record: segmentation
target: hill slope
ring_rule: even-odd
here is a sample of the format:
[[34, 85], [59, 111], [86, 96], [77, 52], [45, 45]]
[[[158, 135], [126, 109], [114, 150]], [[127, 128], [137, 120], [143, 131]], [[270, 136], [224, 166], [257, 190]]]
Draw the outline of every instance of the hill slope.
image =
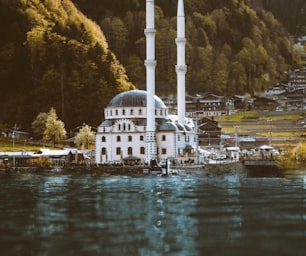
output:
[[[72, 0], [78, 8], [69, 0], [0, 0], [0, 98], [0, 122], [12, 124], [17, 123], [29, 128], [32, 121], [38, 113], [48, 111], [52, 105], [68, 129], [84, 122], [95, 126], [102, 120], [103, 110], [113, 96], [119, 92], [135, 87], [145, 89], [145, 37], [143, 31], [145, 27], [145, 0]], [[187, 49], [187, 91], [192, 94], [210, 91], [220, 94], [239, 94], [259, 92], [272, 82], [282, 78], [286, 69], [296, 61], [287, 33], [273, 16], [259, 8], [255, 9], [250, 0], [185, 0]], [[156, 43], [157, 62], [156, 77], [157, 84], [156, 91], [158, 95], [176, 93], [176, 75], [175, 71], [176, 57], [176, 10], [177, 0], [156, 0], [156, 26], [157, 30]], [[96, 21], [98, 25], [84, 16], [82, 12]]]
[[55, 107], [61, 119], [66, 123], [66, 127], [69, 128], [86, 122], [95, 126], [103, 119], [103, 110], [106, 105], [115, 94], [134, 87], [128, 80], [123, 67], [110, 50], [100, 27], [83, 15], [70, 0], [56, 0], [6, 1], [0, 0], [0, 29], [1, 34], [0, 43], [0, 88], [1, 92], [0, 111], [0, 122], [11, 123], [20, 123], [29, 126], [36, 115], [40, 112], [47, 112], [51, 106]]
[[[256, 6], [249, 0], [185, 0], [187, 51], [187, 61], [188, 68], [186, 85], [188, 92], [192, 94], [210, 91], [220, 94], [249, 93], [260, 92], [272, 82], [283, 78], [285, 70], [291, 65], [295, 63], [295, 58], [287, 32], [281, 24], [275, 19], [273, 15]], [[145, 1], [135, 0], [114, 0], [110, 1], [104, 0], [72, 0], [85, 13], [93, 19], [102, 27], [111, 48], [126, 68], [128, 76], [140, 88], [145, 88], [145, 74], [143, 63], [145, 56], [145, 39], [143, 31], [145, 24]], [[177, 0], [155, 0], [156, 8], [156, 21], [157, 89], [158, 94], [176, 93], [176, 75], [174, 67], [176, 63], [176, 16]]]

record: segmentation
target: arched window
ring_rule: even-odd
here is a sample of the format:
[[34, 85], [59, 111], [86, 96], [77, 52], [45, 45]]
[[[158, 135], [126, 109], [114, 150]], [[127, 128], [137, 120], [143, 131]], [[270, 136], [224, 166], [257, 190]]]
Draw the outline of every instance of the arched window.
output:
[[118, 130], [121, 131], [121, 124], [118, 124]]
[[119, 142], [121, 141], [121, 137], [119, 136], [117, 136], [117, 140], [116, 138], [117, 142]]
[[102, 142], [106, 142], [106, 137], [104, 136], [102, 136], [101, 140]]
[[144, 136], [142, 135], [140, 135], [140, 141], [143, 141], [144, 140]]
[[166, 135], [162, 135], [162, 141], [166, 141]]
[[131, 129], [131, 125], [129, 123], [128, 125], [128, 131], [132, 130]]
[[125, 109], [122, 110], [122, 115], [125, 115]]
[[143, 154], [144, 156], [145, 152], [145, 147], [141, 147], [140, 150], [140, 154]]
[[133, 109], [130, 109], [130, 115], [133, 115]]
[[123, 131], [126, 131], [126, 125], [127, 124], [123, 123]]
[[106, 148], [104, 146], [101, 151], [102, 156], [103, 155], [106, 155]]
[[119, 155], [121, 154], [121, 149], [122, 148], [118, 147], [116, 149], [116, 154]]
[[128, 155], [133, 155], [133, 151], [132, 147], [128, 147]]
[[128, 141], [131, 142], [132, 140], [132, 136], [130, 134], [128, 137]]
[[116, 108], [115, 113], [116, 117], [118, 114], [118, 110]]
[[142, 109], [139, 109], [139, 115], [142, 115]]

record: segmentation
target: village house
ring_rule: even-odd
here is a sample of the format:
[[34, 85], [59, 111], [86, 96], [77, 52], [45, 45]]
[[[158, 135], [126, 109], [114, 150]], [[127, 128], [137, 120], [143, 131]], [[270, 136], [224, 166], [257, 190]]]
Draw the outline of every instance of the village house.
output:
[[221, 140], [221, 129], [218, 125], [218, 122], [217, 122], [212, 119], [207, 118], [203, 117], [205, 118], [200, 119], [200, 125], [198, 126], [199, 138], [199, 146], [204, 146], [219, 145]]
[[206, 93], [205, 95], [199, 96], [193, 98], [187, 97], [186, 106], [186, 110], [187, 116], [192, 117], [206, 117], [221, 116], [228, 115], [228, 111], [226, 109], [226, 100], [225, 96], [219, 96], [212, 93]]
[[294, 89], [305, 89], [306, 87], [306, 67], [300, 67], [302, 68], [295, 69], [290, 71], [288, 75], [289, 83], [290, 87], [291, 87]]
[[300, 90], [289, 91], [285, 92], [279, 96], [278, 100], [283, 108], [290, 111], [297, 110], [301, 110], [304, 108], [305, 104], [305, 90], [303, 89], [298, 89]]
[[257, 110], [266, 110], [275, 111], [278, 105], [279, 105], [277, 101], [275, 100], [263, 97], [260, 97], [254, 96], [253, 100], [252, 107], [253, 108]]
[[204, 146], [219, 145], [221, 140], [221, 129], [222, 128], [218, 127], [218, 122], [208, 118], [204, 118], [200, 119], [200, 125], [198, 126], [199, 138], [199, 146]]

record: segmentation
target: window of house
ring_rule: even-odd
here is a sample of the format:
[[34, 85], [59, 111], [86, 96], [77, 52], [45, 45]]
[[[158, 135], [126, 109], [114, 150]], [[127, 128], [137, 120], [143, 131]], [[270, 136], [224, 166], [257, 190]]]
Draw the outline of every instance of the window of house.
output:
[[122, 115], [125, 115], [125, 109], [122, 110]]
[[101, 151], [102, 156], [103, 155], [106, 155], [106, 148], [104, 146]]
[[140, 141], [144, 141], [144, 136], [142, 135], [140, 135]]
[[117, 136], [117, 140], [116, 138], [117, 142], [119, 142], [121, 141], [121, 137], [119, 136]]
[[167, 149], [166, 148], [162, 148], [162, 153], [163, 155], [167, 154]]
[[133, 151], [132, 147], [128, 147], [128, 155], [133, 155]]
[[104, 142], [106, 141], [106, 137], [104, 136], [102, 136], [101, 141]]
[[119, 155], [121, 154], [121, 149], [122, 148], [118, 147], [116, 149], [116, 154]]
[[130, 134], [128, 137], [128, 141], [131, 142], [132, 140], [132, 136]]
[[166, 135], [162, 135], [162, 141], [166, 141]]

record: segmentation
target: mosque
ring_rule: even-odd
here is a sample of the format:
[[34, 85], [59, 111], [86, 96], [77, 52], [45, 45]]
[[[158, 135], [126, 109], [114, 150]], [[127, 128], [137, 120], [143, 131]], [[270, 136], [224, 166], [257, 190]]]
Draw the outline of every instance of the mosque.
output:
[[115, 163], [149, 164], [151, 160], [157, 160], [172, 159], [179, 162], [196, 161], [198, 144], [197, 128], [192, 119], [185, 118], [185, 79], [187, 68], [185, 61], [185, 47], [186, 43], [185, 32], [185, 25], [184, 4], [183, 0], [178, 0], [177, 17], [177, 36], [176, 40], [177, 48], [177, 64], [175, 68], [177, 75], [177, 81], [178, 113], [174, 116], [168, 114], [168, 109], [160, 98], [155, 95], [155, 69], [156, 65], [155, 54], [155, 34], [156, 32], [154, 22], [154, 0], [146, 0], [146, 27], [144, 31], [146, 38], [146, 58], [145, 62], [146, 70], [146, 91], [142, 90], [133, 90], [124, 92], [117, 95], [112, 99], [104, 111], [105, 119], [97, 129], [96, 138], [95, 158], [96, 164]]

